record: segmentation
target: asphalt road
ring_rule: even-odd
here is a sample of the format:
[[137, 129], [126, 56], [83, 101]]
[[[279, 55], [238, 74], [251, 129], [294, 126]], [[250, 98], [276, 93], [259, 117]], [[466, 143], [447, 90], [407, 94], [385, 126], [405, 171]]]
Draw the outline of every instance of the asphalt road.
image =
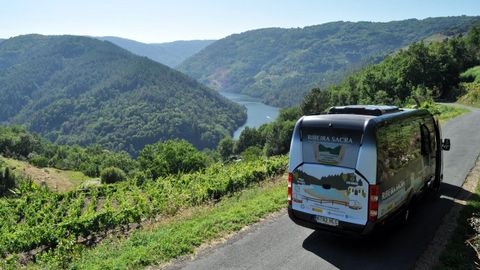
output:
[[249, 231], [238, 236], [217, 248], [210, 250], [194, 259], [175, 263], [168, 268], [173, 269], [294, 269], [411, 269], [431, 240], [443, 217], [455, 203], [449, 197], [455, 197], [460, 191], [464, 192], [460, 187], [463, 183], [469, 171], [473, 166], [480, 152], [480, 109], [468, 114], [447, 122], [443, 127], [443, 138], [451, 138], [452, 150], [444, 153], [444, 180], [441, 191], [444, 196], [434, 201], [423, 200], [412, 214], [410, 223], [404, 227], [387, 228], [371, 239], [357, 239], [349, 237], [331, 235], [324, 233], [318, 232], [295, 225], [285, 213], [277, 217], [262, 223]]

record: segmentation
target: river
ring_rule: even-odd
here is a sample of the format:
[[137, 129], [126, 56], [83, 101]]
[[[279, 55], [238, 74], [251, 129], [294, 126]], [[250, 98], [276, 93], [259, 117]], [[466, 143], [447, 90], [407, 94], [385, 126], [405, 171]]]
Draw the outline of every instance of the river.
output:
[[222, 92], [219, 93], [230, 100], [246, 107], [247, 109], [247, 120], [245, 124], [237, 129], [234, 133], [233, 138], [238, 139], [241, 133], [247, 126], [257, 128], [262, 125], [273, 121], [276, 119], [279, 113], [279, 108], [267, 105], [261, 102], [261, 99], [241, 94]]

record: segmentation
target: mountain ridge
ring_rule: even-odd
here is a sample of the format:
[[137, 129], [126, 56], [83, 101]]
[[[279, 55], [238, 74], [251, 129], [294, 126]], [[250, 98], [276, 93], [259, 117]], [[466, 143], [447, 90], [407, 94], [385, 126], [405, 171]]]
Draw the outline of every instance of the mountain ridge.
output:
[[118, 46], [128, 50], [133, 53], [141, 56], [145, 56], [153, 60], [168, 66], [174, 68], [186, 59], [201, 50], [215, 41], [216, 40], [180, 40], [171, 42], [159, 43], [145, 43], [130, 39], [113, 36], [103, 36], [94, 38], [111, 42]]
[[222, 91], [240, 93], [262, 98], [267, 104], [284, 107], [297, 104], [309, 89], [317, 87], [324, 87], [340, 81], [344, 76], [370, 63], [377, 63], [389, 54], [410, 44], [438, 33], [453, 35], [466, 32], [475, 23], [480, 23], [480, 17], [458, 16], [460, 17], [445, 17], [429, 18], [421, 20], [415, 19], [387, 22], [333, 22], [299, 28], [268, 28], [251, 30], [220, 39], [183, 62], [178, 69], [210, 87]]
[[41, 134], [53, 142], [61, 144], [73, 144], [86, 145], [98, 143], [112, 150], [125, 150], [135, 155], [144, 145], [167, 139], [180, 138], [186, 139], [199, 148], [215, 147], [218, 141], [226, 135], [231, 133], [246, 120], [244, 108], [230, 101], [184, 74], [147, 58], [135, 55], [109, 42], [86, 37], [65, 35], [59, 36], [25, 35], [5, 40], [0, 45], [0, 122], [23, 124], [31, 131]]

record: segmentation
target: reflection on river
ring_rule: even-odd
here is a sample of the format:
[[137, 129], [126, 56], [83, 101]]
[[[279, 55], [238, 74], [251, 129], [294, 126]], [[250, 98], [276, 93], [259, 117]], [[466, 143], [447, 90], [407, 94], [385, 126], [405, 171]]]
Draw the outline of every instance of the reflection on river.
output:
[[237, 129], [234, 134], [233, 138], [238, 139], [238, 138], [245, 127], [253, 127], [257, 128], [263, 124], [268, 123], [274, 121], [277, 117], [279, 112], [279, 108], [270, 106], [265, 104], [261, 102], [261, 99], [252, 97], [245, 95], [233, 93], [220, 92], [220, 94], [232, 101], [244, 106], [247, 108], [247, 120], [245, 124]]

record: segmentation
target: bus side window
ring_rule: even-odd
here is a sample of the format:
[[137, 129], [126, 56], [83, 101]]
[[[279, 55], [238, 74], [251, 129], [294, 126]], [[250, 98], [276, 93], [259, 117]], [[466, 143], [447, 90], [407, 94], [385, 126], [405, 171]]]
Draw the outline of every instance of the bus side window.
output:
[[379, 183], [384, 181], [388, 179], [389, 175], [390, 167], [391, 163], [389, 159], [388, 146], [389, 142], [388, 141], [388, 126], [381, 126], [376, 129], [377, 151], [377, 180]]
[[431, 136], [430, 132], [428, 128], [425, 124], [421, 124], [420, 126], [421, 140], [421, 154], [424, 156], [428, 155], [432, 152], [431, 143]]
[[420, 131], [418, 129], [418, 123], [413, 120], [394, 123], [392, 123], [385, 125], [379, 127], [376, 132], [377, 146], [377, 175], [379, 182], [387, 181], [394, 176], [411, 162], [421, 155], [420, 143], [421, 139]]
[[431, 152], [431, 153], [435, 158], [436, 154], [436, 141], [435, 130], [434, 121], [433, 117], [429, 117], [425, 124], [430, 132]]

